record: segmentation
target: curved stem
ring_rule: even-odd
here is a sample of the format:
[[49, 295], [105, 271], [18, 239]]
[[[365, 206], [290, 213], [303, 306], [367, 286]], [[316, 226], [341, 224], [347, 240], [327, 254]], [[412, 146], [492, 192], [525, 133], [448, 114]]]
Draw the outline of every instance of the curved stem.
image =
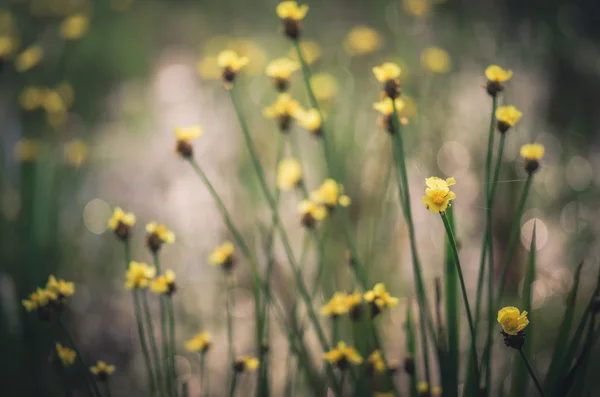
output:
[[542, 397], [545, 397], [543, 390], [534, 372], [532, 367], [530, 365], [522, 349], [518, 349], [518, 350], [529, 373], [531, 377], [534, 382], [539, 393]]

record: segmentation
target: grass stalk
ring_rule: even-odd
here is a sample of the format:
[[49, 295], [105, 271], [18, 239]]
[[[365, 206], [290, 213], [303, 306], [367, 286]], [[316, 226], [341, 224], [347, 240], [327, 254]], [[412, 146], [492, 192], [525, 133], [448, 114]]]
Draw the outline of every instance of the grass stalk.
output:
[[[445, 377], [447, 383], [443, 386], [446, 394], [450, 397], [458, 395], [458, 391], [460, 360], [460, 309], [458, 303], [458, 277], [456, 265], [449, 240], [445, 236], [444, 243], [445, 247], [444, 292], [444, 304], [447, 334], [447, 351], [445, 363], [446, 372]], [[449, 207], [446, 212], [451, 228], [454, 234], [456, 230], [453, 207]]]
[[163, 382], [163, 375], [161, 361], [161, 357], [158, 350], [158, 346], [154, 331], [151, 312], [149, 306], [146, 290], [138, 290], [138, 292], [141, 296], [142, 310], [143, 316], [145, 323], [145, 327], [150, 343], [150, 355], [154, 364], [157, 388], [160, 394], [166, 391]]
[[175, 325], [174, 312], [173, 301], [172, 296], [165, 296], [164, 299], [166, 301], [168, 321], [169, 327], [169, 340], [170, 344], [169, 348], [169, 352], [170, 374], [167, 375], [173, 378], [171, 383], [174, 396], [178, 396], [178, 386], [177, 371], [175, 359], [176, 351], [176, 342]]
[[[164, 368], [163, 376], [165, 381], [165, 391], [167, 395], [172, 395], [173, 386], [172, 386], [170, 354], [169, 351], [169, 336], [167, 324], [168, 319], [167, 316], [167, 310], [166, 303], [162, 296], [159, 295], [159, 317], [161, 333], [162, 357], [162, 361]], [[158, 251], [153, 254], [154, 264], [158, 275], [162, 272], [161, 264], [159, 258]], [[158, 355], [156, 360], [161, 361]]]
[[206, 365], [206, 353], [200, 353], [200, 382], [201, 386], [202, 394], [203, 397], [209, 397], [210, 393], [210, 387], [209, 382], [210, 376], [207, 376]]
[[522, 349], [518, 349], [518, 350], [527, 369], [540, 395], [540, 396], [545, 397], [542, 387], [535, 374], [533, 369], [529, 363], [525, 354]]

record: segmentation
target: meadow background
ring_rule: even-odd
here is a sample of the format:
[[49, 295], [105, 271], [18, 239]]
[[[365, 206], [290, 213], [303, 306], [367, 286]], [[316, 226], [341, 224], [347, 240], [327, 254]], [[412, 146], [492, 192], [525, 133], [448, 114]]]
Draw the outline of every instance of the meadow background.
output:
[[[106, 226], [115, 205], [135, 213], [139, 219], [132, 238], [133, 259], [151, 261], [143, 242], [143, 225], [153, 220], [167, 224], [178, 240], [162, 249], [162, 263], [177, 273], [176, 309], [179, 381], [189, 384], [190, 395], [198, 395], [198, 359], [183, 349], [183, 342], [204, 327], [215, 335], [209, 374], [216, 379], [226, 376], [225, 293], [222, 273], [208, 264], [207, 257], [216, 245], [230, 237], [210, 196], [191, 168], [174, 153], [174, 127], [201, 124], [205, 135], [195, 143], [195, 157], [211, 179], [246, 237], [257, 247], [262, 246], [271, 217], [244, 146], [233, 109], [220, 80], [216, 57], [220, 50], [231, 47], [251, 60], [236, 84], [267, 177], [274, 181], [278, 133], [275, 122], [264, 118], [261, 111], [277, 96], [264, 69], [270, 60], [290, 53], [292, 46], [281, 34], [274, 1], [222, 1], [62, 0], [56, 2], [4, 0], [0, 14], [10, 10], [18, 22], [23, 44], [39, 40], [47, 53], [38, 68], [19, 74], [5, 64], [0, 73], [0, 377], [5, 396], [48, 396], [61, 389], [48, 365], [47, 331], [19, 302], [51, 273], [75, 281], [77, 292], [71, 303], [69, 323], [89, 362], [101, 359], [118, 366], [112, 382], [114, 395], [137, 395], [144, 386], [142, 360], [129, 296], [123, 288], [125, 266], [121, 246]], [[517, 200], [525, 179], [518, 150], [521, 145], [535, 140], [547, 148], [522, 220], [522, 241], [510, 271], [506, 289], [516, 300], [520, 293], [534, 220], [537, 226], [538, 272], [533, 291], [532, 339], [536, 368], [545, 371], [577, 264], [584, 260], [580, 297], [587, 300], [595, 283], [598, 261], [600, 150], [598, 144], [600, 92], [599, 5], [592, 1], [459, 1], [407, 0], [337, 1], [311, 0], [309, 17], [303, 22], [303, 39], [317, 43], [319, 56], [311, 65], [313, 73], [330, 75], [314, 88], [321, 92], [335, 151], [334, 166], [353, 202], [348, 211], [360, 254], [368, 260], [370, 280], [381, 280], [401, 302], [385, 319], [387, 357], [403, 360], [405, 340], [403, 325], [407, 306], [416, 306], [407, 233], [394, 188], [387, 182], [393, 159], [372, 104], [379, 97], [379, 85], [370, 72], [373, 66], [389, 60], [400, 63], [410, 122], [404, 131], [411, 191], [421, 192], [424, 178], [434, 175], [454, 176], [458, 181], [454, 212], [468, 290], [474, 294], [484, 216], [483, 175], [491, 99], [483, 90], [485, 66], [494, 63], [515, 71], [502, 101], [523, 110], [523, 120], [509, 133], [494, 215], [494, 250], [501, 259]], [[444, 229], [414, 196], [412, 200], [426, 286], [433, 297], [434, 279], [441, 276], [444, 263]], [[75, 99], [64, 122], [54, 122], [41, 111], [28, 112], [19, 105], [19, 95], [27, 85], [54, 86], [66, 80], [72, 85]], [[325, 255], [327, 267], [323, 291], [315, 303], [316, 308], [336, 290], [352, 288], [341, 226], [332, 224]], [[255, 354], [250, 272], [241, 267], [237, 273], [235, 322], [237, 351]], [[327, 176], [317, 141], [296, 126], [292, 131], [307, 169], [305, 181], [311, 191]], [[90, 30], [79, 40], [65, 41], [56, 36], [57, 23], [73, 9], [91, 14]], [[289, 309], [296, 302], [282, 246], [275, 244], [274, 292]], [[349, 30], [359, 25], [369, 26], [380, 34], [380, 47], [367, 54], [351, 54], [345, 44]], [[273, 393], [283, 390], [288, 351], [286, 339], [275, 329], [270, 345], [273, 363]], [[281, 216], [297, 252], [302, 248], [303, 232], [297, 220], [296, 195], [282, 195]], [[437, 74], [423, 69], [421, 51], [432, 46], [443, 48], [452, 58], [448, 72]], [[503, 348], [500, 334], [496, 334], [495, 360], [508, 369], [516, 356]], [[308, 106], [300, 72], [292, 77], [292, 94]], [[586, 381], [589, 389], [600, 393], [600, 381], [591, 375]], [[600, 360], [593, 354], [590, 375], [600, 367]], [[462, 328], [463, 350], [468, 348], [467, 327]], [[503, 380], [508, 370], [499, 369], [493, 378]], [[307, 275], [315, 267], [308, 254]]]

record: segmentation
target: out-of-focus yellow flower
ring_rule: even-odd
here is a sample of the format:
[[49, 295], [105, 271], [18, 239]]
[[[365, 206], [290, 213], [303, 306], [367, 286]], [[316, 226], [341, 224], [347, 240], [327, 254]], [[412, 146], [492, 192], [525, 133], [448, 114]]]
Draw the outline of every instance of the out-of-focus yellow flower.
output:
[[34, 67], [39, 64], [43, 57], [44, 53], [42, 47], [39, 45], [32, 45], [19, 54], [15, 60], [15, 69], [19, 72], [26, 72]]
[[287, 158], [280, 161], [278, 165], [277, 172], [277, 185], [280, 190], [290, 190], [294, 189], [299, 186], [302, 181], [302, 170], [300, 162], [294, 158]]
[[519, 308], [508, 306], [501, 309], [498, 313], [497, 321], [499, 322], [502, 327], [504, 333], [511, 335], [515, 335], [525, 329], [529, 323], [527, 316], [527, 311], [520, 312]]
[[55, 275], [50, 275], [46, 285], [46, 290], [54, 292], [57, 295], [57, 299], [61, 299], [72, 296], [75, 292], [75, 286], [73, 282], [69, 282], [65, 280], [61, 279], [56, 279]]
[[67, 367], [73, 364], [76, 358], [76, 353], [74, 350], [67, 347], [62, 346], [59, 342], [55, 344], [57, 354], [60, 361], [60, 363], [63, 367]]
[[[320, 46], [317, 42], [310, 40], [305, 40], [300, 43], [300, 47], [304, 60], [307, 65], [311, 65], [315, 62], [321, 57], [322, 51]], [[290, 58], [294, 60], [299, 61], [296, 49], [292, 47], [289, 52]]]
[[337, 366], [341, 369], [347, 369], [351, 363], [357, 364], [361, 364], [363, 360], [359, 353], [352, 347], [346, 345], [344, 341], [340, 341], [335, 348], [326, 353], [322, 356], [330, 363]]
[[59, 93], [53, 90], [45, 90], [44, 97], [42, 105], [46, 111], [46, 112], [51, 113], [55, 113], [64, 112], [66, 109], [65, 103], [64, 103], [62, 98]]
[[360, 25], [361, 26], [356, 26], [350, 30], [344, 42], [344, 48], [347, 53], [351, 55], [360, 55], [374, 52], [381, 48], [383, 40], [381, 34], [372, 28]]
[[185, 127], [175, 127], [176, 143], [176, 151], [182, 158], [189, 159], [193, 157], [193, 146], [191, 141], [200, 137], [203, 133], [202, 127], [197, 125], [193, 126]]
[[403, 94], [402, 97], [402, 101], [404, 105], [401, 111], [400, 112], [401, 116], [405, 117], [408, 119], [413, 119], [417, 114], [417, 104], [414, 99], [410, 96]]
[[296, 1], [284, 1], [279, 3], [276, 9], [277, 15], [282, 19], [291, 19], [297, 21], [302, 20], [306, 15], [308, 11], [309, 7], [305, 4], [299, 6]]
[[9, 57], [11, 55], [15, 52], [18, 46], [18, 42], [15, 39], [8, 35], [0, 34], [0, 59]]
[[504, 86], [502, 83], [506, 82], [511, 78], [513, 73], [510, 69], [505, 70], [499, 66], [495, 65], [489, 65], [485, 70], [485, 74], [488, 81], [485, 87], [488, 94], [494, 97], [504, 90]]
[[235, 248], [233, 243], [231, 241], [227, 241], [222, 244], [216, 247], [210, 254], [208, 259], [210, 264], [215, 266], [219, 266], [226, 270], [231, 270], [234, 264], [234, 258], [233, 256]]
[[200, 60], [197, 66], [197, 71], [200, 76], [205, 79], [220, 79], [222, 76], [222, 71], [218, 65], [218, 61], [216, 56], [206, 56]]
[[22, 90], [19, 96], [19, 101], [20, 105], [24, 110], [28, 111], [32, 111], [42, 106], [44, 99], [44, 91], [39, 87], [33, 86], [29, 86]]
[[338, 91], [338, 84], [334, 76], [328, 73], [316, 73], [311, 78], [311, 87], [315, 96], [318, 101], [328, 101], [333, 99], [336, 95]]
[[243, 67], [248, 64], [249, 60], [246, 56], [240, 56], [234, 51], [230, 50], [226, 50], [218, 54], [217, 60], [217, 64], [222, 70], [222, 77], [228, 88], [234, 81], [236, 76]]
[[244, 67], [245, 73], [255, 76], [261, 75], [264, 71], [269, 58], [266, 50], [255, 41], [250, 39], [236, 39], [228, 44], [228, 48], [233, 50], [241, 56], [253, 60]]
[[162, 274], [156, 277], [150, 284], [150, 289], [154, 292], [158, 294], [172, 295], [176, 289], [175, 278], [175, 274], [172, 270], [168, 269]]
[[46, 308], [51, 302], [58, 300], [58, 296], [56, 292], [45, 288], [37, 288], [37, 290], [29, 295], [29, 299], [22, 300], [22, 303], [25, 308], [27, 312], [30, 312]]
[[429, 384], [426, 382], [422, 382], [424, 381], [417, 383], [417, 390], [420, 395], [429, 393]]
[[159, 225], [155, 222], [151, 222], [146, 225], [146, 244], [151, 251], [155, 254], [162, 246], [162, 244], [171, 244], [175, 242], [175, 234], [164, 225], [163, 224]]
[[300, 108], [300, 104], [287, 93], [280, 93], [270, 107], [269, 106], [263, 109], [263, 115], [268, 118], [277, 120], [280, 131], [285, 132], [289, 131], [293, 114]]
[[497, 121], [497, 128], [501, 133], [505, 133], [508, 129], [516, 124], [522, 117], [522, 113], [516, 107], [512, 106], [501, 106], [496, 110], [495, 114]]
[[428, 72], [441, 74], [446, 73], [450, 70], [451, 66], [451, 59], [447, 51], [438, 47], [428, 47], [423, 50], [420, 58], [423, 69]]
[[311, 193], [311, 198], [314, 202], [319, 203], [331, 210], [338, 206], [346, 207], [350, 205], [351, 200], [348, 196], [344, 194], [344, 186], [331, 179], [326, 179], [320, 186], [319, 188]]
[[300, 108], [295, 111], [293, 116], [296, 121], [304, 128], [311, 132], [315, 136], [322, 136], [322, 122], [320, 114], [318, 110], [313, 108], [306, 110]]
[[247, 371], [254, 371], [259, 367], [260, 363], [258, 359], [253, 357], [247, 356], [242, 356], [237, 358], [233, 365], [234, 371], [241, 373]]
[[210, 334], [206, 331], [202, 331], [194, 336], [186, 342], [185, 347], [187, 351], [205, 353], [209, 350], [212, 345], [212, 338]]
[[103, 361], [98, 361], [95, 365], [90, 367], [90, 372], [96, 377], [98, 381], [103, 382], [107, 381], [110, 375], [111, 375], [115, 372], [116, 368], [114, 365], [109, 365]]
[[300, 216], [301, 223], [306, 227], [311, 228], [315, 226], [317, 222], [322, 220], [326, 217], [327, 213], [327, 209], [322, 205], [311, 200], [303, 200], [298, 204], [298, 209]]
[[401, 68], [396, 63], [390, 62], [386, 62], [379, 66], [375, 66], [372, 70], [377, 80], [382, 83], [385, 83], [391, 80], [395, 80], [399, 78], [401, 73]]
[[73, 139], [65, 144], [64, 149], [64, 156], [67, 163], [73, 167], [78, 168], [87, 160], [88, 156], [88, 147], [86, 143], [81, 139]]
[[276, 59], [272, 61], [267, 65], [266, 72], [267, 76], [272, 78], [276, 87], [280, 91], [284, 91], [288, 89], [289, 83], [290, 78], [292, 73], [300, 68], [299, 62], [286, 57], [282, 57]]
[[409, 14], [416, 17], [422, 17], [428, 15], [430, 12], [432, 7], [431, 0], [403, 0], [404, 10]]
[[89, 17], [84, 14], [79, 13], [68, 17], [60, 24], [60, 35], [63, 39], [68, 40], [74, 40], [78, 39], [82, 37], [87, 33], [89, 26]]
[[386, 366], [381, 354], [380, 350], [376, 350], [372, 353], [371, 353], [367, 359], [369, 366], [370, 371], [374, 373], [382, 373], [386, 370]]
[[439, 386], [435, 386], [431, 388], [431, 396], [434, 397], [438, 397], [442, 395], [442, 388]]
[[454, 178], [448, 178], [444, 180], [438, 177], [426, 178], [426, 189], [425, 191], [426, 195], [422, 197], [422, 201], [429, 210], [433, 213], [442, 213], [451, 205], [450, 201], [456, 198], [456, 194], [450, 190], [449, 186], [454, 185], [456, 182]]
[[359, 291], [355, 291], [355, 292], [346, 296], [346, 302], [350, 316], [352, 320], [357, 320], [360, 318], [363, 299], [363, 294]]
[[320, 315], [327, 317], [334, 318], [342, 315], [348, 313], [349, 309], [347, 295], [346, 293], [336, 292], [333, 296], [325, 305], [320, 308]]
[[132, 213], [123, 211], [120, 207], [116, 207], [111, 217], [108, 222], [109, 229], [113, 231], [121, 240], [125, 241], [129, 240], [131, 228], [135, 225], [136, 219], [135, 215]]
[[129, 268], [126, 274], [126, 281], [125, 285], [127, 289], [131, 290], [136, 289], [141, 289], [146, 288], [149, 284], [150, 280], [154, 278], [156, 271], [155, 267], [148, 265], [149, 264], [133, 261], [129, 262]]
[[404, 108], [405, 104], [401, 99], [397, 98], [393, 101], [388, 97], [387, 97], [373, 104], [373, 108], [385, 116], [391, 116], [394, 110], [394, 101], [395, 103], [396, 111], [401, 112]]
[[372, 290], [365, 292], [364, 297], [365, 301], [371, 304], [371, 316], [374, 317], [386, 308], [390, 308], [395, 306], [399, 303], [399, 299], [390, 295], [387, 291], [383, 283], [377, 283]]
[[14, 149], [14, 154], [17, 159], [23, 162], [32, 162], [37, 158], [39, 143], [36, 139], [24, 138], [16, 142]]

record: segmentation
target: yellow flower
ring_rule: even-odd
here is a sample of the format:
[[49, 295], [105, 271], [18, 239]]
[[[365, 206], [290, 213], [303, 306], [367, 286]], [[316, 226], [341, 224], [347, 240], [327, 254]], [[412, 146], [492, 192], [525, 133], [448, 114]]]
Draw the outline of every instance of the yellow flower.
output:
[[348, 34], [344, 43], [344, 48], [349, 55], [359, 55], [371, 53], [381, 48], [382, 44], [382, 36], [375, 30], [366, 26], [355, 26]]
[[266, 72], [267, 76], [273, 78], [276, 86], [280, 91], [284, 91], [288, 87], [288, 83], [292, 73], [299, 69], [300, 67], [299, 63], [296, 61], [286, 57], [282, 57], [276, 59], [272, 61], [267, 65]]
[[400, 112], [404, 108], [405, 104], [401, 99], [397, 98], [392, 102], [392, 98], [387, 97], [374, 103], [372, 107], [386, 117], [392, 115], [394, 108], [394, 101], [397, 112]]
[[534, 143], [532, 144], [526, 144], [522, 146], [520, 150], [520, 154], [524, 159], [524, 167], [528, 174], [531, 174], [536, 171], [539, 167], [539, 161], [543, 157], [545, 149], [543, 145]]
[[258, 368], [260, 363], [258, 359], [248, 356], [239, 356], [234, 363], [234, 370], [239, 373], [247, 371], [253, 371]]
[[117, 368], [113, 365], [109, 365], [103, 361], [98, 361], [95, 365], [90, 367], [90, 372], [96, 376], [99, 381], [106, 381], [110, 375], [112, 375]]
[[348, 313], [349, 309], [348, 304], [348, 297], [346, 293], [336, 292], [333, 296], [325, 305], [320, 308], [320, 314], [325, 317], [330, 317], [332, 318]]
[[344, 187], [332, 179], [326, 179], [317, 190], [311, 193], [311, 199], [315, 202], [323, 205], [331, 210], [338, 205], [345, 207], [350, 206], [351, 200], [348, 196], [344, 194]]
[[[322, 53], [320, 45], [317, 42], [310, 40], [303, 41], [300, 43], [300, 47], [305, 63], [310, 66], [320, 58]], [[292, 47], [289, 52], [290, 58], [296, 61], [299, 61], [296, 49]]]
[[486, 68], [485, 73], [486, 77], [488, 81], [500, 83], [504, 82], [508, 80], [512, 77], [512, 70], [508, 69], [506, 70], [496, 65], [491, 65]]
[[235, 248], [231, 241], [227, 241], [222, 244], [214, 249], [210, 255], [208, 259], [210, 264], [216, 266], [221, 266], [225, 270], [231, 270], [234, 263], [233, 255]]
[[338, 91], [338, 84], [334, 76], [328, 73], [317, 73], [311, 77], [311, 87], [315, 96], [318, 101], [328, 101], [333, 99], [336, 95]]
[[197, 71], [200, 76], [205, 79], [218, 79], [222, 77], [222, 72], [218, 65], [217, 58], [216, 56], [206, 56], [201, 59], [197, 65]]
[[185, 346], [186, 350], [192, 352], [196, 352], [205, 353], [209, 350], [212, 345], [212, 338], [210, 334], [206, 331], [202, 331], [194, 336], [186, 342]]
[[527, 311], [520, 312], [518, 308], [510, 306], [501, 309], [498, 313], [497, 321], [499, 322], [502, 327], [504, 333], [511, 335], [515, 335], [525, 329], [529, 323], [529, 321], [527, 318]]
[[171, 295], [175, 292], [176, 288], [175, 281], [175, 273], [169, 269], [164, 272], [165, 273], [155, 278], [150, 284], [150, 289], [154, 292], [158, 294], [162, 294]]
[[357, 291], [352, 294], [347, 295], [346, 298], [346, 303], [349, 309], [351, 315], [353, 314], [352, 311], [359, 308], [362, 304], [363, 299], [363, 295], [361, 292]]
[[411, 15], [417, 17], [421, 17], [425, 16], [430, 13], [432, 7], [431, 0], [403, 0], [404, 10]]
[[28, 111], [32, 111], [42, 106], [44, 99], [44, 91], [40, 87], [30, 86], [22, 90], [19, 96], [19, 101], [20, 105], [24, 110]]
[[306, 15], [309, 9], [308, 5], [303, 5], [299, 6], [296, 1], [283, 1], [277, 5], [276, 10], [278, 16], [282, 19], [290, 19], [295, 21], [299, 21], [303, 19]]
[[72, 166], [76, 168], [80, 167], [86, 160], [88, 156], [88, 147], [86, 143], [81, 139], [73, 139], [65, 144], [64, 149], [64, 156], [67, 163]]
[[429, 386], [427, 382], [419, 382], [417, 386], [417, 391], [421, 394], [425, 394], [429, 392]]
[[290, 190], [298, 187], [302, 180], [302, 169], [300, 164], [298, 160], [294, 158], [287, 158], [282, 160], [278, 165], [277, 172], [277, 186], [282, 190]]
[[36, 66], [42, 60], [44, 53], [42, 47], [39, 45], [32, 45], [26, 49], [18, 55], [15, 61], [15, 69], [19, 72], [24, 72], [29, 70]]
[[68, 40], [75, 40], [80, 38], [84, 36], [88, 30], [89, 24], [89, 19], [86, 15], [82, 14], [75, 14], [65, 19], [60, 25], [60, 35], [63, 39]]
[[46, 290], [54, 292], [60, 298], [69, 297], [73, 295], [75, 291], [75, 287], [73, 282], [68, 282], [62, 279], [57, 280], [54, 275], [50, 275], [46, 285]]
[[67, 367], [73, 364], [76, 358], [76, 352], [73, 350], [67, 347], [63, 347], [60, 343], [56, 343], [56, 349], [58, 357], [63, 367]]
[[369, 367], [373, 372], [382, 373], [386, 370], [386, 366], [381, 354], [380, 350], [376, 350], [371, 354], [370, 354], [367, 360], [369, 364]]
[[120, 207], [116, 207], [111, 217], [108, 222], [109, 229], [113, 231], [121, 240], [125, 241], [129, 240], [131, 228], [135, 225], [136, 219], [135, 214], [123, 211]]
[[383, 309], [393, 307], [397, 305], [399, 301], [399, 299], [390, 295], [387, 291], [383, 283], [379, 283], [374, 286], [372, 290], [365, 292], [364, 297], [365, 301], [371, 304], [371, 316], [373, 317], [380, 313]]
[[27, 312], [35, 311], [44, 308], [50, 304], [48, 303], [58, 300], [58, 295], [54, 291], [47, 289], [38, 288], [35, 292], [31, 293], [29, 299], [22, 300], [22, 303], [25, 308]]
[[294, 118], [302, 127], [306, 129], [312, 133], [316, 136], [320, 136], [322, 133], [321, 126], [322, 128], [322, 122], [320, 114], [317, 109], [312, 109], [305, 110], [300, 108], [294, 112]]
[[125, 284], [126, 288], [131, 290], [136, 289], [145, 288], [148, 286], [149, 282], [156, 275], [156, 270], [153, 266], [149, 266], [148, 264], [132, 261], [129, 264], [129, 268], [126, 274], [126, 282]]
[[5, 58], [9, 56], [16, 50], [18, 45], [17, 41], [8, 35], [0, 35], [0, 58]]
[[61, 96], [60, 96], [58, 92], [51, 90], [46, 90], [44, 94], [42, 105], [46, 112], [51, 113], [57, 113], [66, 111], [66, 107]]
[[163, 243], [170, 244], [175, 243], [175, 234], [171, 231], [163, 224], [159, 225], [155, 222], [151, 222], [146, 225], [146, 244], [151, 251], [155, 253], [161, 248]]
[[435, 386], [431, 388], [431, 396], [434, 397], [438, 397], [442, 395], [442, 388], [438, 386]]
[[265, 49], [264, 49], [255, 41], [248, 39], [237, 39], [230, 42], [226, 48], [235, 51], [242, 57], [246, 57], [252, 60], [245, 69], [245, 72], [250, 75], [257, 76], [263, 73], [268, 62], [268, 55]]
[[385, 83], [391, 80], [395, 80], [399, 78], [401, 71], [400, 67], [395, 63], [387, 62], [381, 65], [373, 67], [373, 72], [377, 80], [382, 83]]
[[193, 146], [191, 141], [200, 137], [203, 133], [202, 127], [195, 125], [196, 126], [182, 127], [175, 127], [176, 143], [176, 152], [182, 157], [188, 159], [193, 157]]
[[512, 106], [501, 106], [496, 110], [495, 115], [497, 120], [497, 124], [498, 130], [502, 133], [506, 132], [511, 127], [515, 125], [522, 117], [522, 113], [516, 107]]
[[425, 191], [426, 195], [422, 197], [422, 201], [429, 210], [433, 213], [438, 213], [443, 212], [451, 205], [450, 201], [456, 198], [455, 192], [450, 191], [449, 186], [454, 185], [456, 182], [454, 178], [447, 178], [446, 180], [436, 177], [426, 178], [426, 189]]
[[335, 348], [326, 353], [322, 356], [330, 363], [337, 366], [341, 369], [344, 369], [348, 367], [350, 363], [361, 364], [363, 360], [359, 353], [352, 347], [348, 346], [342, 341], [340, 341]]
[[234, 81], [236, 76], [243, 67], [248, 64], [249, 60], [246, 56], [239, 56], [235, 51], [229, 50], [224, 51], [220, 52], [217, 58], [217, 64], [222, 70], [222, 77], [228, 88]]
[[270, 119], [277, 119], [279, 127], [282, 132], [288, 131], [289, 129], [293, 114], [300, 108], [300, 104], [287, 93], [280, 93], [271, 106], [267, 107], [263, 110], [263, 115]]
[[34, 139], [24, 138], [16, 142], [14, 149], [14, 154], [17, 159], [23, 162], [30, 162], [34, 161], [37, 157], [39, 148], [39, 142]]
[[326, 217], [327, 213], [327, 209], [322, 205], [313, 201], [309, 200], [303, 200], [298, 204], [298, 209], [300, 216], [301, 223], [306, 227], [310, 228], [315, 226], [317, 222], [322, 220]]
[[440, 48], [436, 47], [428, 47], [423, 50], [421, 54], [421, 64], [424, 70], [428, 72], [441, 74], [445, 73], [449, 71], [451, 67], [451, 59], [448, 53], [444, 50]]

